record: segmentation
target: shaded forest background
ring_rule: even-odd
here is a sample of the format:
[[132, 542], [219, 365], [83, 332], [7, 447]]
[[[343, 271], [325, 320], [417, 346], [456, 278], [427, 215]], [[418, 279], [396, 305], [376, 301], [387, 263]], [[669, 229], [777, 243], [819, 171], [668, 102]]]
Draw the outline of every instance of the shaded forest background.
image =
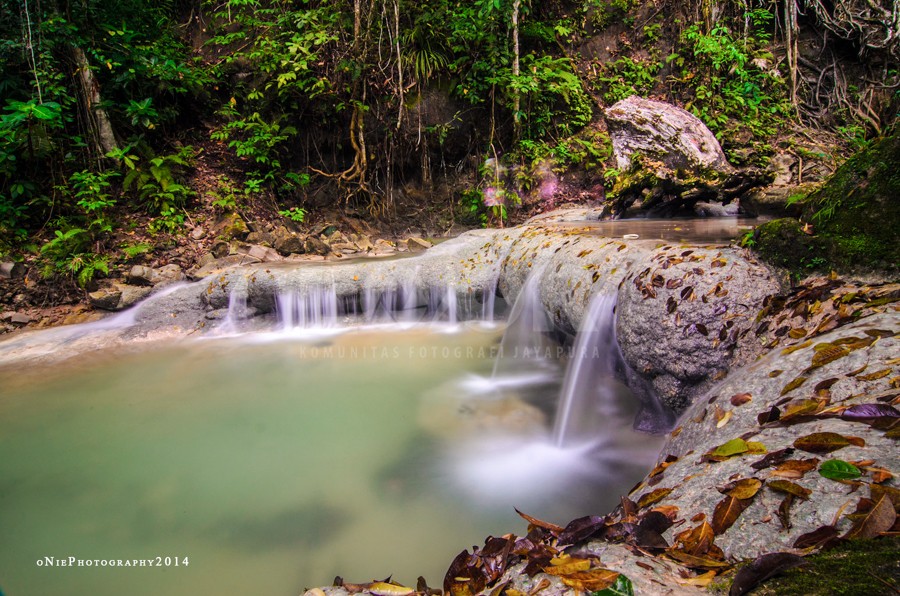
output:
[[[734, 166], [763, 168], [782, 153], [832, 168], [891, 128], [900, 105], [900, 10], [892, 0], [548, 0], [347, 0], [340, 2], [261, 0], [3, 0], [0, 13], [0, 258], [32, 262], [56, 287], [89, 288], [95, 280], [151, 258], [191, 265], [189, 232], [198, 221], [235, 214], [250, 224], [276, 220], [300, 228], [347, 213], [395, 233], [415, 229], [434, 234], [463, 226], [494, 225], [569, 201], [601, 201], [618, 176], [601, 110], [633, 94], [664, 100], [689, 109], [715, 133]], [[556, 182], [550, 193], [530, 192], [550, 178]]]

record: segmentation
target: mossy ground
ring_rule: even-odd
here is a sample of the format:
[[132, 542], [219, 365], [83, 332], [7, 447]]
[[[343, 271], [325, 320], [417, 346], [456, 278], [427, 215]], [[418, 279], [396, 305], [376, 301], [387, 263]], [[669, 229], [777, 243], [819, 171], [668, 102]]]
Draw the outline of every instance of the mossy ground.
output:
[[755, 596], [873, 596], [900, 593], [900, 537], [883, 537], [878, 539], [849, 541], [837, 547], [806, 557], [807, 565], [789, 570], [782, 575], [768, 581], [748, 594]]
[[799, 278], [812, 272], [833, 269], [843, 272], [853, 270], [878, 271], [895, 277], [900, 271], [900, 244], [897, 240], [897, 231], [900, 227], [900, 131], [896, 130], [845, 162], [823, 186], [805, 199], [802, 220], [812, 225], [815, 235], [811, 237], [803, 233], [797, 220], [776, 220], [760, 226], [755, 237], [755, 246], [762, 257], [771, 263], [788, 269]]

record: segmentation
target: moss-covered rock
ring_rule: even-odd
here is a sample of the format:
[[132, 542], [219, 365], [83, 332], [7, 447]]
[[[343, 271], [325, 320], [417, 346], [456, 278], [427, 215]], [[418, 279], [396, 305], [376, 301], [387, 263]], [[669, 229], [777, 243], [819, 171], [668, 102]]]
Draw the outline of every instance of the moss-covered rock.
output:
[[851, 596], [869, 594], [896, 594], [900, 585], [900, 567], [898, 563], [898, 550], [900, 546], [900, 537], [884, 537], [876, 539], [848, 541], [836, 547], [806, 558], [806, 565], [789, 571], [783, 576], [769, 581], [749, 594], [756, 596]]
[[806, 215], [817, 225], [819, 233], [834, 241], [834, 253], [832, 257], [838, 265], [852, 266], [859, 265], [896, 271], [900, 262], [900, 245], [897, 241], [897, 231], [900, 224], [900, 128], [891, 135], [883, 138], [842, 165], [822, 188], [809, 197]]
[[815, 237], [806, 236], [799, 221], [781, 219], [772, 221], [758, 228], [755, 238], [756, 247], [762, 257], [771, 263], [786, 268], [799, 275], [815, 270], [835, 269], [842, 272], [878, 272], [893, 278], [900, 274], [900, 245], [897, 241], [897, 231], [900, 225], [900, 131], [894, 131], [844, 163], [824, 185], [807, 196], [802, 202], [804, 206], [801, 220], [811, 224]]
[[762, 259], [773, 265], [787, 269], [796, 277], [802, 277], [816, 270], [825, 268], [828, 264], [825, 255], [827, 242], [821, 238], [807, 234], [798, 220], [793, 218], [781, 218], [766, 223], [755, 230], [753, 244]]

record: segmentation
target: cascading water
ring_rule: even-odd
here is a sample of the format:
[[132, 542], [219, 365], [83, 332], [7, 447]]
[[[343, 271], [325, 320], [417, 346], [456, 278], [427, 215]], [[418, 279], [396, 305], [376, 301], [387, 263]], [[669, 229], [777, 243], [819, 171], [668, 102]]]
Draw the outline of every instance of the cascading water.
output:
[[277, 294], [276, 299], [276, 311], [283, 330], [298, 328], [325, 328], [336, 327], [338, 323], [338, 298], [333, 284], [329, 286], [312, 286], [300, 291], [294, 290]]
[[553, 369], [555, 360], [551, 357], [556, 351], [556, 343], [549, 337], [554, 327], [542, 305], [540, 294], [540, 281], [542, 268], [535, 271], [527, 278], [514, 303], [500, 346], [499, 354], [494, 366], [493, 375], [495, 380], [510, 376], [545, 374]]
[[246, 292], [239, 290], [233, 290], [229, 296], [228, 309], [225, 317], [219, 328], [219, 333], [226, 334], [230, 334], [239, 332], [241, 326], [240, 322], [247, 318], [248, 313], [247, 298]]
[[624, 360], [618, 345], [615, 328], [615, 310], [617, 295], [613, 290], [596, 294], [592, 297], [579, 329], [564, 378], [553, 430], [553, 443], [561, 449], [583, 438], [595, 438], [623, 425], [630, 425], [643, 432], [658, 433], [669, 430], [674, 422], [674, 415], [663, 406], [650, 387], [633, 372]]
[[[423, 285], [418, 275], [357, 285], [335, 283], [327, 276], [303, 283], [292, 277], [271, 300], [239, 282], [231, 284], [227, 312], [209, 313], [224, 333], [206, 342], [184, 342], [91, 370], [60, 370], [52, 380], [20, 379], [20, 370], [1, 378], [0, 433], [7, 451], [30, 454], [28, 458], [0, 458], [3, 478], [39, 477], [6, 497], [3, 507], [12, 523], [10, 546], [0, 545], [0, 559], [22, 558], [12, 585], [35, 586], [43, 593], [81, 592], [97, 594], [140, 593], [146, 583], [128, 574], [112, 582], [105, 575], [69, 577], [45, 573], [24, 560], [47, 547], [45, 536], [67, 552], [95, 544], [118, 552], [165, 551], [175, 539], [193, 556], [214, 563], [187, 567], [152, 590], [175, 594], [241, 589], [285, 592], [296, 587], [300, 573], [306, 585], [318, 585], [339, 572], [367, 578], [391, 567], [399, 555], [407, 566], [400, 575], [436, 562], [438, 575], [459, 546], [490, 533], [501, 535], [522, 522], [511, 514], [514, 505], [542, 518], [560, 521], [613, 507], [618, 495], [642, 476], [655, 457], [654, 438], [635, 434], [627, 423], [588, 428], [603, 441], [554, 441], [548, 429], [560, 382], [558, 333], [542, 307], [538, 269], [521, 288], [502, 342], [497, 327], [459, 323], [476, 318], [493, 319], [492, 290], [463, 292], [462, 285]], [[593, 400], [588, 381], [581, 380], [572, 391], [577, 405]], [[570, 375], [579, 378], [595, 367], [590, 358], [576, 370], [574, 356]], [[136, 311], [115, 319], [115, 325], [134, 323]], [[93, 461], [89, 479], [79, 472], [82, 461]], [[283, 562], [303, 561], [304, 569]], [[588, 417], [597, 419], [595, 402]]]
[[607, 424], [616, 424], [621, 416], [615, 405], [615, 367], [619, 357], [615, 334], [615, 319], [614, 314], [617, 295], [613, 292], [602, 292], [593, 297], [582, 321], [568, 365], [563, 383], [553, 431], [554, 445], [564, 448], [574, 432], [577, 421], [585, 419], [585, 409], [589, 407], [603, 410], [600, 419]]

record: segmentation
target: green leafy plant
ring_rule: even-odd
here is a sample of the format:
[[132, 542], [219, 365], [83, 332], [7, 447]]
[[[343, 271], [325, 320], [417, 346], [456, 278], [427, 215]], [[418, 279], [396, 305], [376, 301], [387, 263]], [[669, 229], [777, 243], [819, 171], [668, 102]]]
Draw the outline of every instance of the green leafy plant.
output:
[[185, 219], [185, 214], [174, 207], [166, 207], [149, 223], [148, 230], [153, 234], [166, 233], [171, 234], [175, 234], [183, 228]]
[[107, 218], [105, 211], [114, 205], [115, 201], [107, 190], [111, 187], [110, 179], [119, 176], [118, 172], [109, 170], [101, 172], [93, 172], [88, 170], [75, 172], [70, 176], [69, 181], [78, 205], [88, 217], [90, 230], [95, 234], [108, 232], [112, 230], [112, 224]]
[[153, 247], [149, 244], [144, 242], [138, 243], [124, 243], [119, 246], [127, 260], [132, 260], [142, 255], [152, 251]]
[[210, 135], [213, 140], [228, 141], [228, 146], [234, 149], [237, 156], [253, 163], [257, 169], [250, 176], [269, 185], [275, 181], [277, 172], [281, 169], [281, 163], [278, 157], [278, 151], [284, 143], [297, 134], [297, 129], [292, 126], [281, 126], [282, 117], [275, 118], [273, 122], [267, 122], [258, 111], [247, 117], [235, 119]]
[[144, 161], [134, 161], [124, 164], [128, 170], [123, 182], [123, 190], [134, 191], [142, 203], [150, 212], [166, 217], [182, 207], [188, 199], [194, 195], [194, 191], [179, 181], [186, 170], [193, 165], [195, 150], [190, 146], [185, 146], [170, 154], [156, 156]]
[[91, 236], [88, 231], [77, 227], [73, 227], [64, 231], [56, 229], [54, 238], [43, 245], [40, 249], [41, 256], [46, 260], [42, 270], [42, 275], [47, 278], [59, 273], [70, 276], [80, 287], [85, 288], [93, 279], [98, 272], [108, 275], [108, 257], [94, 253], [90, 250]]
[[278, 210], [279, 215], [288, 219], [296, 223], [302, 223], [305, 219], [307, 212], [305, 209], [298, 207], [292, 207], [285, 210]]
[[659, 62], [648, 59], [634, 59], [624, 56], [611, 63], [598, 64], [598, 74], [593, 82], [600, 87], [604, 101], [611, 104], [633, 95], [647, 96], [658, 83], [657, 76], [662, 66]]
[[154, 129], [159, 118], [159, 114], [157, 110], [152, 107], [152, 98], [146, 98], [140, 101], [129, 100], [129, 103], [125, 111], [133, 126], [139, 126], [148, 129]]
[[[669, 56], [666, 61], [681, 69], [680, 76], [670, 78], [670, 85], [693, 96], [684, 106], [703, 121], [714, 133], [728, 137], [738, 131], [732, 123], [737, 123], [755, 136], [763, 138], [772, 136], [790, 112], [785, 82], [774, 69], [765, 71], [760, 65], [775, 58], [762, 49], [760, 38], [751, 36], [742, 40], [735, 35], [726, 20], [722, 20], [708, 32], [703, 32], [697, 23], [685, 28], [679, 41], [684, 49]], [[762, 13], [754, 12], [754, 23], [762, 22]]]

